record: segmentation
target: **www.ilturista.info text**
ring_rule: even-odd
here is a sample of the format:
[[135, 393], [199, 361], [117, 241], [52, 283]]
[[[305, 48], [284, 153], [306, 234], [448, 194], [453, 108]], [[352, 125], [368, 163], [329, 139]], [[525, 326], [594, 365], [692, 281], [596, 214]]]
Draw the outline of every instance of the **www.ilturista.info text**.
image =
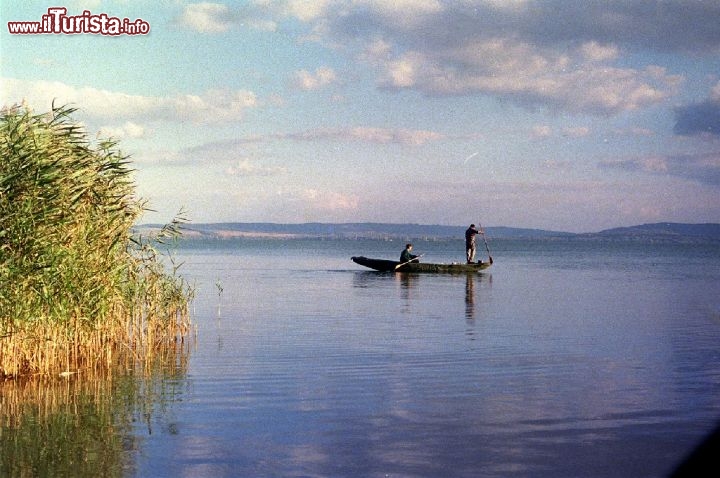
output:
[[67, 9], [63, 7], [53, 7], [47, 9], [47, 14], [42, 15], [41, 21], [20, 21], [8, 22], [8, 29], [10, 34], [94, 34], [115, 36], [120, 35], [144, 35], [149, 33], [150, 29], [149, 23], [141, 19], [131, 21], [127, 18], [112, 17], [104, 13], [98, 14], [93, 14], [87, 9], [81, 15], [67, 16]]

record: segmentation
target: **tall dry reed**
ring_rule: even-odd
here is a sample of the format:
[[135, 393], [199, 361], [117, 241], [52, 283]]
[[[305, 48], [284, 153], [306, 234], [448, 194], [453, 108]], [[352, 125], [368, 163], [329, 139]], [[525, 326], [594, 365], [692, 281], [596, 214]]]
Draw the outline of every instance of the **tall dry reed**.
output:
[[[150, 361], [158, 349], [186, 338], [190, 332], [188, 305], [192, 291], [175, 270], [168, 274], [152, 242], [134, 237], [133, 226], [144, 210], [145, 203], [136, 196], [129, 158], [120, 153], [113, 141], [90, 142], [85, 131], [72, 120], [73, 109], [62, 107], [45, 114], [34, 115], [26, 106], [3, 109], [0, 116], [0, 378], [65, 374], [105, 368], [120, 360]], [[181, 219], [176, 219], [161, 231], [160, 239], [177, 237]]]

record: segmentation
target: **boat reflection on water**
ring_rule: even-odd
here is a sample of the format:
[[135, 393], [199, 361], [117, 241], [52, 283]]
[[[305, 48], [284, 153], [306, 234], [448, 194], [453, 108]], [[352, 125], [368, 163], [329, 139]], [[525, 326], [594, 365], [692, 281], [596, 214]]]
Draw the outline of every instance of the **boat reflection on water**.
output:
[[466, 280], [465, 293], [465, 315], [466, 319], [471, 320], [475, 320], [475, 277], [471, 274], [467, 274]]
[[412, 299], [412, 294], [413, 288], [417, 288], [418, 282], [418, 274], [408, 273], [394, 273], [395, 277], [397, 281], [399, 281], [401, 293], [401, 297], [406, 300]]
[[[478, 300], [478, 286], [483, 285], [488, 286], [492, 284], [492, 274], [486, 273], [470, 273], [433, 275], [420, 273], [404, 272], [381, 272], [364, 271], [353, 274], [353, 287], [360, 289], [374, 288], [379, 291], [387, 288], [390, 284], [394, 284], [400, 292], [400, 298], [405, 302], [406, 307], [412, 301], [420, 301], [429, 300], [433, 297], [451, 305], [455, 296], [459, 300], [462, 295], [464, 302], [464, 317], [468, 320], [474, 320], [482, 304], [482, 300]], [[385, 296], [381, 292], [376, 295], [377, 300]], [[464, 294], [459, 293], [464, 282]], [[393, 296], [388, 296], [389, 301]], [[449, 307], [449, 311], [453, 308]]]
[[474, 320], [476, 315], [476, 299], [477, 295], [476, 290], [476, 285], [492, 286], [492, 274], [466, 274], [465, 291], [465, 318], [469, 320]]

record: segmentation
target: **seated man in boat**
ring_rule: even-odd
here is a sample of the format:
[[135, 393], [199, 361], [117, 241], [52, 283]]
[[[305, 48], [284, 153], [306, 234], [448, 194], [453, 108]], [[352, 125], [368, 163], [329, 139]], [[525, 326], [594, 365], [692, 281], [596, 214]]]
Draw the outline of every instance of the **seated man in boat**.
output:
[[419, 262], [418, 256], [412, 254], [411, 252], [413, 248], [412, 244], [407, 243], [405, 248], [402, 252], [400, 258], [400, 262], [403, 263], [415, 262]]

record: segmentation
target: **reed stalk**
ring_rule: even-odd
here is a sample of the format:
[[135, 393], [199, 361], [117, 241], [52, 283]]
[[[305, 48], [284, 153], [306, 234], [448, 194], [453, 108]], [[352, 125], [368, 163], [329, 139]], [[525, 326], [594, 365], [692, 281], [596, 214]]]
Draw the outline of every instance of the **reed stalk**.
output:
[[[85, 132], [71, 118], [74, 109], [63, 107], [36, 116], [24, 105], [2, 110], [0, 117], [0, 379], [36, 376], [51, 376], [106, 368], [116, 361], [140, 359], [147, 363], [160, 348], [186, 340], [192, 330], [187, 307], [193, 291], [175, 269], [168, 274], [152, 240], [135, 237], [132, 227], [145, 209], [145, 202], [136, 196], [129, 158], [121, 153], [113, 141], [90, 142]], [[161, 231], [159, 240], [177, 238], [184, 218], [178, 217]]]

